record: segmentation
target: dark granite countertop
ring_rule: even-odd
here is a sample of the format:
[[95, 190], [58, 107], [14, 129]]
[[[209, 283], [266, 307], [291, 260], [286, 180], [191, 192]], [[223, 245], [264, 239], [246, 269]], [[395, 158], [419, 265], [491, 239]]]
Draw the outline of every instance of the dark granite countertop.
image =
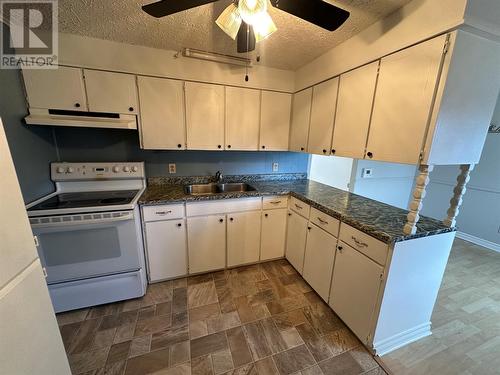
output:
[[437, 220], [422, 216], [417, 224], [417, 232], [413, 235], [407, 235], [403, 233], [403, 229], [408, 211], [313, 181], [305, 179], [290, 180], [267, 180], [247, 181], [257, 190], [240, 193], [227, 193], [199, 196], [191, 196], [184, 193], [183, 184], [177, 183], [149, 185], [139, 200], [139, 204], [144, 205], [166, 204], [170, 203], [209, 200], [227, 199], [258, 196], [281, 195], [289, 194], [334, 217], [386, 243], [390, 243], [453, 231], [457, 229], [448, 227]]

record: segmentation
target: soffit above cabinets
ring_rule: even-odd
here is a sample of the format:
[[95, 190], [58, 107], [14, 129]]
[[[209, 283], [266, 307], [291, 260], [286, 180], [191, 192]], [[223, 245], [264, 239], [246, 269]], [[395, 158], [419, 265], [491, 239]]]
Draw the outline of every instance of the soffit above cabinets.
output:
[[[59, 0], [59, 28], [60, 32], [80, 35], [126, 43], [170, 50], [179, 50], [184, 47], [195, 48], [228, 54], [236, 54], [236, 43], [222, 32], [215, 24], [215, 20], [231, 1], [225, 0], [192, 9], [159, 19], [150, 16], [141, 10], [141, 6], [152, 1], [144, 0], [113, 0], [105, 1], [83, 0]], [[370, 25], [410, 2], [410, 0], [328, 0], [332, 3], [351, 12], [350, 18], [336, 32], [329, 32], [307, 22], [273, 8], [269, 11], [279, 30], [266, 40], [258, 44], [255, 54], [262, 55], [261, 65], [290, 70], [294, 70], [306, 64], [335, 46], [355, 35]]]

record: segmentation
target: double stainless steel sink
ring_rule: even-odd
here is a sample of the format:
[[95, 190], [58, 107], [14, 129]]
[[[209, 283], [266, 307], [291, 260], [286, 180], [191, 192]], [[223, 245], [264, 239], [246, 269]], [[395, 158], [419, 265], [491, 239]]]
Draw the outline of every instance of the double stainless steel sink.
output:
[[184, 188], [186, 194], [191, 195], [203, 195], [223, 193], [230, 192], [240, 192], [255, 191], [255, 188], [245, 183], [209, 183], [207, 184], [198, 184], [186, 185]]

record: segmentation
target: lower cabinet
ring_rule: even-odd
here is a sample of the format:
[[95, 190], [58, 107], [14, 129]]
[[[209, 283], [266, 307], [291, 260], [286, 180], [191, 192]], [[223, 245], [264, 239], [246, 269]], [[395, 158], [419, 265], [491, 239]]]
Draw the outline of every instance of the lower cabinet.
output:
[[307, 236], [308, 219], [305, 218], [289, 210], [288, 215], [286, 258], [301, 275], [303, 271], [304, 256]]
[[328, 302], [333, 268], [334, 264], [337, 239], [329, 233], [310, 223], [308, 229], [307, 241], [304, 259], [303, 277], [320, 296], [324, 300]]
[[383, 267], [379, 265], [361, 253], [342, 242], [339, 242], [334, 267], [329, 304], [337, 314], [362, 341], [367, 342], [374, 313], [376, 307], [377, 299], [382, 279]]
[[250, 212], [233, 213], [227, 214], [227, 266], [231, 267], [259, 261], [260, 245], [261, 215], [261, 211], [252, 211]]
[[150, 222], [145, 223], [145, 231], [147, 242], [147, 246], [149, 277], [150, 282], [153, 282], [183, 276], [188, 273], [187, 272], [186, 228], [183, 218], [179, 220], [174, 220]]
[[226, 262], [226, 219], [225, 215], [211, 215], [200, 217], [189, 217], [187, 221], [189, 269], [189, 273], [197, 273], [215, 270], [225, 268]]
[[287, 220], [287, 208], [279, 209], [267, 210], [262, 213], [262, 222], [261, 243], [260, 260], [268, 260], [283, 257], [285, 252], [285, 247]]

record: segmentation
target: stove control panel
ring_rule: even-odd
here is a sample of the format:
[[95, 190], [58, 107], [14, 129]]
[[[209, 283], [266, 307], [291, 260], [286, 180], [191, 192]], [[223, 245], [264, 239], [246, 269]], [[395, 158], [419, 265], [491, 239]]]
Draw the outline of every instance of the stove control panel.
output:
[[130, 179], [145, 179], [144, 162], [127, 162], [105, 163], [92, 163], [51, 163], [51, 179], [54, 181], [71, 181], [94, 180]]

